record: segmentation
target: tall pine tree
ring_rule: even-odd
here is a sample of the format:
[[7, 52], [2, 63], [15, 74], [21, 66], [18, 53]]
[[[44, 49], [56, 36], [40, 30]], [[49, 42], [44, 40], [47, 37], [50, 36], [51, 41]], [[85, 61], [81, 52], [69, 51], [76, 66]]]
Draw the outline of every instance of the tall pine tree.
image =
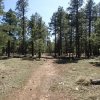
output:
[[26, 19], [25, 15], [27, 11], [28, 4], [28, 0], [18, 0], [16, 4], [16, 6], [17, 14], [21, 22], [22, 30], [22, 55], [25, 55], [26, 50], [25, 47], [25, 43], [26, 29]]

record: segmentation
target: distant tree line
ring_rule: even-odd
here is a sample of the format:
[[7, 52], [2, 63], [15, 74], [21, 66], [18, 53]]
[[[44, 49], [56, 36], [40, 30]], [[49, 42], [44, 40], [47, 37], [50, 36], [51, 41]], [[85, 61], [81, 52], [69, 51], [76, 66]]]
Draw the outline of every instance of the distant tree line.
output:
[[50, 29], [52, 33], [53, 36], [54, 34], [55, 39], [54, 43], [55, 43], [54, 49], [55, 53], [55, 56], [60, 56], [64, 54], [69, 54], [70, 57], [70, 54], [74, 55], [78, 58], [80, 58], [84, 53], [84, 56], [88, 58], [92, 56], [96, 56], [100, 55], [100, 3], [96, 4], [95, 4], [93, 0], [87, 0], [86, 4], [87, 5], [83, 6], [83, 0], [70, 0], [70, 6], [68, 7], [66, 11], [64, 11], [63, 7], [59, 6], [57, 11], [53, 13], [52, 17], [51, 18], [51, 22], [49, 24]]
[[[51, 18], [51, 22], [49, 23], [49, 27], [46, 26], [44, 21], [43, 21], [41, 16], [37, 13], [31, 15], [30, 19], [27, 18], [26, 14], [28, 10], [28, 0], [18, 0], [16, 3], [16, 7], [14, 12], [11, 8], [8, 12], [4, 12], [4, 5], [3, 0], [0, 0], [0, 55], [5, 55], [9, 57], [16, 54], [27, 56], [25, 55], [29, 54], [33, 55], [31, 56], [37, 55], [40, 59], [43, 52], [52, 54], [53, 52], [55, 57], [65, 55], [80, 58], [82, 56], [89, 58], [92, 56], [99, 56], [100, 54], [100, 3], [96, 4], [93, 0], [87, 0], [86, 4], [84, 6], [83, 4], [83, 0], [70, 0], [70, 4], [66, 11], [62, 8], [64, 7], [59, 6], [57, 11], [53, 13], [52, 17]], [[53, 38], [54, 36], [54, 41], [51, 41], [50, 37], [52, 32]]]
[[4, 5], [3, 4], [3, 0], [1, 0], [0, 3], [0, 13], [2, 20], [1, 18], [0, 29], [0, 45], [1, 55], [2, 55], [6, 54], [9, 58], [11, 55], [12, 54], [17, 54], [26, 56], [26, 54], [31, 54], [34, 58], [34, 54], [38, 54], [36, 55], [40, 58], [41, 57], [41, 53], [45, 52], [46, 48], [46, 41], [48, 34], [48, 29], [41, 17], [38, 13], [33, 14], [29, 20], [26, 15], [27, 11], [28, 4], [28, 0], [18, 0], [16, 4], [16, 8], [14, 12], [11, 8], [8, 12], [4, 12], [3, 9]]

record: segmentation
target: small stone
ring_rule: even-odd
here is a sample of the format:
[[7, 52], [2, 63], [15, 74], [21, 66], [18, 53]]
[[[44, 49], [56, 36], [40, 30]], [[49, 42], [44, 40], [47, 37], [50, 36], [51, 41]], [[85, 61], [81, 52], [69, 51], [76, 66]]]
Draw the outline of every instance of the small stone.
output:
[[77, 86], [76, 88], [77, 92], [79, 89]]
[[29, 90], [32, 91], [32, 89]]
[[6, 77], [2, 76], [2, 80], [3, 79]]

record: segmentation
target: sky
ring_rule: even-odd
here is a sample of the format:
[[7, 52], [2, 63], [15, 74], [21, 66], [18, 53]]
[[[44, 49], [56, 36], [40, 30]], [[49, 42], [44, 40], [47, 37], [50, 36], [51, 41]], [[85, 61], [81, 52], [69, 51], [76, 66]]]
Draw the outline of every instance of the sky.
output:
[[[36, 12], [40, 14], [42, 16], [43, 20], [43, 22], [44, 20], [47, 26], [50, 21], [50, 19], [55, 11], [57, 11], [59, 5], [60, 6], [61, 6], [66, 10], [67, 7], [69, 6], [70, 0], [29, 0], [29, 3], [28, 10], [27, 14], [26, 14], [29, 19], [30, 17], [30, 16]], [[11, 7], [11, 9], [15, 10], [16, 6], [16, 4], [17, 0], [4, 0], [5, 7], [5, 11], [8, 11]], [[100, 0], [95, 0], [96, 3], [100, 2], [98, 1]]]

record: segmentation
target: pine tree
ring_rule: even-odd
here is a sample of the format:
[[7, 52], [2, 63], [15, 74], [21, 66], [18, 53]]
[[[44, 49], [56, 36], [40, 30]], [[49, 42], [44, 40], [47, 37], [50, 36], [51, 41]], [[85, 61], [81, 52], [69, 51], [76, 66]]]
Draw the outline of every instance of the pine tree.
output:
[[92, 55], [92, 47], [90, 37], [91, 37], [92, 29], [92, 23], [94, 15], [94, 4], [93, 0], [88, 0], [87, 4], [86, 5], [86, 16], [88, 23], [88, 40], [89, 38], [88, 42], [89, 40], [88, 45], [88, 54], [87, 52], [88, 56], [87, 54], [88, 58]]
[[[49, 26], [52, 31], [53, 31], [53, 35], [55, 36], [55, 58], [57, 56], [57, 52], [60, 57], [64, 51], [65, 53], [64, 49], [65, 49], [63, 45], [65, 45], [65, 40], [68, 41], [64, 38], [68, 37], [66, 36], [67, 34], [67, 25], [68, 27], [67, 23], [68, 25], [67, 15], [63, 8], [64, 7], [58, 7], [58, 11], [54, 13], [51, 19], [50, 25]], [[67, 37], [64, 37], [65, 36]]]
[[16, 15], [14, 11], [13, 12], [11, 8], [3, 17], [3, 21], [5, 27], [7, 27], [2, 30], [7, 32], [9, 37], [8, 40], [7, 47], [7, 51], [8, 57], [10, 57], [11, 49], [11, 38], [14, 38], [16, 29], [17, 21]]
[[75, 16], [75, 20], [76, 34], [75, 44], [76, 46], [76, 57], [80, 57], [80, 40], [79, 27], [79, 9], [82, 5], [83, 4], [83, 0], [71, 0], [70, 7], [69, 8], [71, 15], [72, 13], [74, 18]]
[[32, 45], [31, 52], [32, 50], [31, 54], [32, 52], [32, 56], [34, 56], [35, 50], [34, 45], [35, 47], [35, 43], [37, 31], [37, 15], [39, 14], [35, 13], [35, 15], [32, 15], [30, 20], [29, 23], [29, 30], [31, 37], [31, 47]]
[[55, 58], [57, 55], [57, 13], [53, 13], [53, 15], [51, 19], [51, 22], [49, 23], [49, 27], [52, 32], [53, 30], [53, 34], [55, 38], [55, 45], [54, 49], [55, 47], [54, 53], [55, 51]]
[[4, 14], [3, 13], [4, 6], [3, 1], [4, 0], [0, 0], [0, 15]]
[[26, 19], [25, 15], [27, 11], [28, 4], [28, 0], [18, 0], [16, 4], [16, 8], [18, 16], [21, 21], [22, 31], [22, 55], [25, 55], [26, 50], [25, 49], [25, 43], [26, 29]]
[[46, 26], [42, 19], [42, 17], [37, 13], [34, 14], [36, 15], [32, 15], [30, 20], [29, 23], [29, 31], [31, 38], [30, 37], [31, 43], [32, 56], [34, 56], [34, 53], [37, 53], [40, 60], [41, 56], [41, 53], [45, 51], [44, 50], [46, 42], [46, 38], [48, 34], [48, 31]]

